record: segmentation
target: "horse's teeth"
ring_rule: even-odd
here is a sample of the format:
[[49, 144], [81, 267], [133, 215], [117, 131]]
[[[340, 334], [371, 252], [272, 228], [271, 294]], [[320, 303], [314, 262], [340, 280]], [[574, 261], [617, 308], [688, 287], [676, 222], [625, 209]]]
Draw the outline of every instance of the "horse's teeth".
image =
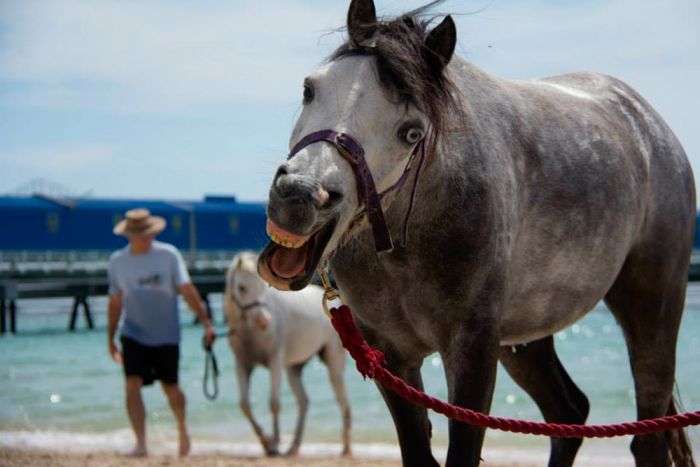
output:
[[275, 232], [270, 229], [270, 225], [268, 224], [266, 229], [268, 235], [273, 242], [282, 246], [288, 248], [294, 249], [299, 248], [305, 244], [308, 238], [303, 238], [295, 241], [291, 238], [282, 238], [279, 234]]

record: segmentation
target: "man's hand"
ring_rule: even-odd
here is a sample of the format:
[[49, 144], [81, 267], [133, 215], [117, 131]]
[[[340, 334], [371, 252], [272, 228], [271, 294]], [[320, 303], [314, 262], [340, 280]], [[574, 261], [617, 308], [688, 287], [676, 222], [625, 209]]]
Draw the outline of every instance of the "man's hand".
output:
[[196, 316], [199, 322], [203, 324], [205, 328], [204, 341], [206, 346], [210, 347], [216, 338], [215, 332], [201, 298], [199, 293], [195, 286], [191, 283], [184, 283], [179, 286], [179, 290], [185, 300]]
[[216, 339], [216, 335], [215, 330], [211, 323], [207, 322], [205, 325], [204, 336], [205, 342], [207, 347], [211, 347]]
[[110, 294], [108, 305], [108, 330], [107, 334], [108, 342], [108, 351], [109, 355], [116, 363], [121, 364], [123, 363], [122, 353], [114, 343], [115, 335], [121, 314], [122, 302], [122, 297], [118, 294]]
[[116, 363], [121, 364], [123, 363], [123, 360], [121, 352], [111, 339], [108, 346], [109, 348], [109, 354], [110, 356]]

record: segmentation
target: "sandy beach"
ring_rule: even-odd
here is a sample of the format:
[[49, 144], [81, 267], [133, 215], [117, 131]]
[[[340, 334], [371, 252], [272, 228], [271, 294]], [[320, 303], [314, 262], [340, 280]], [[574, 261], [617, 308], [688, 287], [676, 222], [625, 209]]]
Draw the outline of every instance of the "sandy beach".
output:
[[[0, 448], [0, 466], [65, 467], [83, 466], [88, 467], [115, 467], [119, 466], [148, 467], [152, 466], [207, 467], [323, 467], [400, 467], [401, 463], [397, 460], [389, 460], [358, 458], [316, 458], [304, 457], [286, 458], [282, 457], [278, 458], [244, 457], [225, 454], [194, 454], [183, 459], [172, 455], [157, 454], [144, 458], [128, 458], [119, 453], [101, 452], [84, 453], [37, 449], [30, 450], [11, 448]], [[507, 464], [485, 464], [491, 467], [533, 467], [532, 464], [511, 463]]]
[[399, 467], [400, 463], [396, 461], [369, 459], [311, 458], [302, 457], [290, 458], [273, 458], [232, 456], [227, 454], [194, 454], [182, 459], [173, 455], [160, 454], [150, 455], [145, 458], [129, 458], [119, 453], [101, 452], [86, 453], [68, 452], [62, 452], [51, 450], [30, 450], [1, 448], [0, 453], [0, 466], [71, 467], [75, 466], [96, 467], [111, 467], [124, 466], [143, 467], [150, 466], [207, 467], [225, 466], [230, 467], [260, 467], [264, 466], [307, 467], [319, 467], [323, 466], [344, 467], [356, 466], [363, 467], [373, 466], [382, 467]]

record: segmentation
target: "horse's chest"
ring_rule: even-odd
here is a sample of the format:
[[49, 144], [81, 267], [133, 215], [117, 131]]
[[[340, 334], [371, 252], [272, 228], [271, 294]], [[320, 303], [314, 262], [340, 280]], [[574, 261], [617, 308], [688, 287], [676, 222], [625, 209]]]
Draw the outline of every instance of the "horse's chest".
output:
[[276, 351], [276, 345], [274, 337], [263, 332], [251, 330], [247, 333], [241, 333], [241, 335], [234, 338], [233, 347], [236, 358], [247, 364], [268, 366], [271, 357]]
[[347, 287], [346, 299], [364, 330], [367, 338], [374, 344], [387, 342], [398, 352], [407, 356], [422, 357], [440, 349], [440, 343], [443, 339], [443, 327], [435, 317], [431, 310], [436, 302], [433, 291], [429, 288], [413, 289], [410, 283], [394, 283], [386, 280], [380, 283], [373, 282], [376, 286], [373, 291], [359, 291], [352, 287]]
[[451, 297], [445, 296], [445, 282], [441, 282], [441, 275], [435, 273], [435, 267], [422, 256], [411, 252], [396, 252], [388, 256], [380, 256], [374, 250], [372, 241], [337, 253], [333, 263], [333, 269], [342, 294], [353, 310], [369, 342], [375, 345], [385, 342], [403, 355], [418, 358], [442, 349], [449, 331], [451, 317], [448, 312], [438, 313], [441, 304]]

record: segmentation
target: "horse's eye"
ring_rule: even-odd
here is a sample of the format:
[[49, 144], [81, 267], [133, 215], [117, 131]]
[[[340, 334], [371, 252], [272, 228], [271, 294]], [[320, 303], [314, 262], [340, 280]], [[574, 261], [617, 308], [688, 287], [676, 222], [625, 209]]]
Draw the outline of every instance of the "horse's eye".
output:
[[408, 145], [413, 145], [419, 142], [423, 137], [424, 133], [420, 128], [416, 127], [411, 127], [405, 128], [399, 131], [399, 137], [405, 141]]
[[314, 91], [312, 87], [308, 84], [304, 84], [303, 99], [303, 103], [306, 104], [310, 103], [314, 98]]
[[239, 284], [238, 289], [240, 293], [245, 293], [246, 291], [246, 287], [244, 285], [240, 285]]

